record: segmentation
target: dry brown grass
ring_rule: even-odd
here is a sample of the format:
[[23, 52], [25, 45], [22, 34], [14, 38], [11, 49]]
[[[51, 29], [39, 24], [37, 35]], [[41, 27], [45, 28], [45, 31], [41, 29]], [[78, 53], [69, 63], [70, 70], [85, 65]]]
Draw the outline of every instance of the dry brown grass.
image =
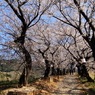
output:
[[[44, 78], [39, 79], [36, 81], [34, 82], [29, 84], [28, 87], [23, 87], [23, 88], [11, 88], [3, 91], [4, 93], [7, 93], [11, 91], [13, 92], [16, 91], [16, 92], [22, 92], [22, 93], [26, 91], [32, 92], [33, 89], [35, 88], [35, 90], [33, 91], [33, 93], [35, 93], [36, 92], [36, 94], [33, 94], [33, 95], [50, 95], [51, 92], [55, 90], [59, 86], [56, 84], [59, 82], [63, 79], [63, 76], [50, 76], [50, 77], [48, 77], [47, 79], [44, 79]], [[34, 91], [36, 91], [34, 92]], [[0, 94], [0, 95], [2, 95]]]
[[40, 79], [34, 83], [33, 83], [30, 85], [37, 87], [35, 88], [40, 89], [40, 95], [48, 95], [53, 91], [56, 89], [57, 89], [58, 85], [56, 84], [63, 79], [63, 76], [50, 76], [49, 78], [45, 79]]

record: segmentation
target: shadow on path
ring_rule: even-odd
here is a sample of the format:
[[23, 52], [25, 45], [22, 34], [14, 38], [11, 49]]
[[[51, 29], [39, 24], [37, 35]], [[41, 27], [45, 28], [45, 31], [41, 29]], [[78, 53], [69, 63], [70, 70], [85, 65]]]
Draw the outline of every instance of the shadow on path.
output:
[[95, 95], [95, 91], [92, 89], [88, 89], [88, 93], [90, 94], [87, 95]]
[[84, 92], [86, 91], [81, 87], [80, 82], [76, 74], [72, 75], [68, 75], [70, 74], [66, 75], [64, 79], [60, 82], [59, 81], [58, 88], [53, 92], [52, 93], [51, 95], [88, 95]]

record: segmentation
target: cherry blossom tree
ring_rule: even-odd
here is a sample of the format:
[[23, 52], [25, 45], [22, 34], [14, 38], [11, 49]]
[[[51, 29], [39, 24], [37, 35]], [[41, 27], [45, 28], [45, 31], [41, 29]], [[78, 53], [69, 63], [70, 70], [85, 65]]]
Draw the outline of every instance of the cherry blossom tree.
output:
[[31, 55], [27, 49], [26, 44], [25, 46], [26, 40], [26, 39], [29, 29], [31, 29], [33, 25], [34, 26], [41, 18], [41, 17], [50, 6], [51, 5], [51, 1], [49, 0], [48, 1], [42, 0], [31, 0], [33, 1], [29, 0], [2, 0], [0, 4], [1, 4], [1, 22], [2, 20], [1, 26], [2, 32], [4, 32], [7, 36], [10, 35], [11, 37], [10, 41], [11, 40], [15, 45], [15, 49], [17, 47], [20, 53], [23, 54], [24, 60], [25, 60], [24, 63], [25, 63], [23, 71], [19, 81], [19, 86], [22, 86], [27, 85], [28, 81], [28, 77], [31, 70], [32, 63], [31, 56]]

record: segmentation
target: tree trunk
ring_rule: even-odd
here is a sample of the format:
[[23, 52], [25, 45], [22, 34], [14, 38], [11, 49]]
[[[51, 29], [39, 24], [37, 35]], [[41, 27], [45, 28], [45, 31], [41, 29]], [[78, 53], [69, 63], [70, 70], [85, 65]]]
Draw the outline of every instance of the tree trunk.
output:
[[78, 74], [82, 77], [86, 77], [89, 83], [90, 82], [94, 82], [94, 80], [90, 77], [86, 67], [84, 64], [78, 64], [77, 66], [78, 70]]
[[94, 36], [91, 40], [91, 42], [90, 47], [91, 47], [94, 59], [95, 62], [95, 40]]
[[79, 66], [77, 66], [78, 70], [78, 73], [81, 77], [81, 71]]
[[19, 87], [26, 86], [28, 83], [28, 77], [31, 70], [32, 64], [31, 57], [29, 53], [24, 46], [21, 46], [20, 49], [22, 49], [23, 54], [25, 55], [25, 66], [21, 76], [20, 75], [19, 83]]
[[53, 67], [51, 69], [51, 75], [56, 75], [56, 70], [55, 72], [54, 64]]
[[24, 67], [21, 77], [20, 75], [19, 84], [18, 86], [21, 87], [26, 85], [26, 81], [25, 77], [26, 79], [25, 74], [25, 69]]
[[44, 76], [44, 78], [47, 78], [49, 76], [50, 70], [50, 65], [48, 60], [45, 60], [46, 68]]
[[60, 70], [61, 69], [57, 68], [57, 75], [60, 75]]
[[82, 68], [82, 76], [87, 78], [88, 82], [94, 82], [94, 80], [90, 77], [86, 67], [83, 63]]
[[63, 71], [63, 75], [65, 75], [66, 74], [65, 69], [64, 67]]
[[[51, 70], [51, 75], [56, 75], [56, 72], [54, 62], [51, 62], [52, 65]], [[53, 59], [52, 58], [52, 60], [53, 60]]]

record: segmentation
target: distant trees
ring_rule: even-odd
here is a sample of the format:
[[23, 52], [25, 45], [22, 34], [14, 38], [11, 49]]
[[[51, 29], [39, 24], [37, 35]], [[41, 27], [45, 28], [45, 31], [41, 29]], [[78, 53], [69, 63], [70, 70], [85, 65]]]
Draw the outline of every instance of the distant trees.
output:
[[48, 77], [50, 74], [51, 73], [52, 75], [56, 75], [57, 69], [56, 71], [57, 67], [63, 67], [59, 65], [62, 65], [63, 60], [63, 56], [61, 56], [62, 54], [62, 50], [56, 41], [56, 36], [57, 38], [55, 26], [52, 25], [54, 24], [49, 25], [45, 23], [43, 24], [39, 22], [38, 24], [33, 27], [33, 31], [35, 31], [34, 35], [35, 35], [34, 39], [35, 38], [33, 43], [35, 44], [34, 49], [36, 52], [40, 57], [37, 58], [40, 58], [42, 60], [45, 65], [45, 70], [44, 77]]
[[[41, 58], [45, 65], [45, 70], [44, 77], [47, 78], [50, 74], [51, 68], [51, 64], [54, 68], [54, 63], [55, 65], [53, 58], [54, 53], [58, 50], [56, 49], [57, 50], [53, 50], [54, 46], [55, 46], [53, 41], [55, 41], [52, 39], [56, 37], [53, 37], [53, 31], [50, 31], [54, 29], [51, 27], [51, 30], [49, 25], [44, 23], [45, 24], [39, 23], [35, 26], [37, 28], [34, 28], [35, 33], [36, 32], [35, 36], [36, 40], [34, 43], [36, 42], [36, 50], [34, 51], [38, 51], [38, 54], [41, 55], [42, 58]], [[54, 70], [54, 69], [55, 68], [51, 69]]]
[[[87, 64], [91, 64], [87, 62], [92, 55], [91, 51], [90, 53], [91, 49], [87, 46], [87, 42], [86, 44], [85, 40], [82, 39], [81, 35], [77, 33], [78, 32], [71, 28], [70, 27], [70, 31], [67, 26], [66, 28], [66, 26], [64, 27], [65, 26], [61, 26], [65, 28], [62, 29], [64, 29], [64, 33], [62, 34], [61, 35], [58, 39], [58, 42], [60, 45], [61, 46], [69, 53], [70, 57], [68, 55], [67, 57], [69, 61], [71, 58], [70, 65], [73, 61], [78, 68], [78, 72], [81, 77], [86, 77], [88, 81], [93, 81], [89, 75], [88, 71], [87, 68], [88, 70]], [[84, 58], [86, 62], [83, 63], [81, 60], [83, 60]], [[73, 35], [72, 33], [73, 30]], [[67, 28], [68, 30], [66, 30]]]
[[6, 72], [15, 71], [16, 70], [15, 66], [15, 64], [18, 68], [19, 64], [18, 65], [16, 64], [20, 61], [16, 59], [5, 60], [7, 59], [1, 59], [0, 62], [0, 71], [2, 72]]

